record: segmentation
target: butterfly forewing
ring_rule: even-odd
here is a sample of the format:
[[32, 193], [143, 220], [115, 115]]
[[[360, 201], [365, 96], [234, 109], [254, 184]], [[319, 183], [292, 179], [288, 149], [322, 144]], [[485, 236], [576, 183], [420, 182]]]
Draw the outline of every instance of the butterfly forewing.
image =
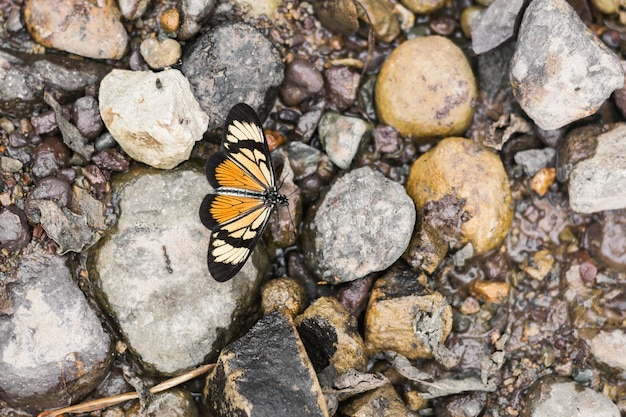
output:
[[245, 104], [238, 104], [231, 109], [225, 125], [221, 151], [211, 156], [207, 161], [205, 169], [206, 175], [216, 193], [205, 196], [200, 208], [200, 217], [204, 226], [212, 230], [208, 253], [208, 265], [210, 273], [216, 280], [221, 282], [229, 280], [241, 269], [250, 255], [267, 224], [275, 204], [286, 204], [286, 198], [276, 191], [274, 172], [266, 139], [259, 119], [255, 112]]

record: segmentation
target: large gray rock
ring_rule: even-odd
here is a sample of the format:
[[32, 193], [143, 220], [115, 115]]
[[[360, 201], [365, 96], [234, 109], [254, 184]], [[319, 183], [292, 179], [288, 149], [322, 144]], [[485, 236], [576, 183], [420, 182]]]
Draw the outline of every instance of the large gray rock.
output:
[[117, 223], [102, 240], [89, 259], [90, 273], [98, 293], [109, 313], [118, 321], [121, 333], [126, 339], [131, 350], [139, 356], [148, 369], [165, 374], [173, 374], [197, 365], [207, 358], [215, 358], [218, 350], [253, 323], [257, 317], [259, 288], [263, 277], [270, 267], [267, 258], [258, 248], [239, 274], [226, 283], [217, 283], [209, 274], [206, 263], [210, 232], [200, 222], [198, 210], [203, 198], [211, 189], [201, 169], [186, 166], [173, 171], [162, 171], [145, 168], [136, 168], [116, 178], [113, 187], [114, 200], [119, 204], [119, 218]]
[[112, 358], [110, 338], [104, 331], [97, 316], [90, 308], [83, 294], [73, 280], [65, 257], [52, 254], [31, 242], [19, 266], [17, 274], [8, 285], [8, 295], [12, 303], [12, 311], [7, 315], [0, 315], [0, 399], [16, 407], [22, 407], [31, 412], [63, 406], [80, 399], [93, 389], [104, 378]]
[[585, 26], [571, 6], [564, 0], [534, 0], [527, 9], [520, 28], [517, 46], [511, 65], [510, 78], [514, 94], [524, 111], [544, 130], [557, 129], [569, 123], [593, 114], [612, 92], [624, 85], [624, 73], [618, 57], [607, 47]]
[[369, 167], [364, 167], [350, 172], [335, 182], [316, 208], [310, 213], [303, 232], [303, 250], [306, 260], [318, 277], [332, 284], [356, 280], [372, 272], [384, 270], [396, 261], [402, 254], [408, 245], [412, 234], [416, 216], [415, 206], [402, 186], [386, 178], [380, 173]]

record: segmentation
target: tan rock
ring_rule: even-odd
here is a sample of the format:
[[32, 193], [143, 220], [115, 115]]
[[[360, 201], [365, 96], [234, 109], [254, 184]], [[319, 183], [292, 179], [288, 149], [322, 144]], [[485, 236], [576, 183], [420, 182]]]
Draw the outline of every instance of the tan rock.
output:
[[402, 135], [416, 137], [449, 136], [463, 133], [470, 125], [474, 111], [472, 103], [477, 96], [475, 79], [468, 61], [462, 51], [448, 39], [440, 36], [428, 36], [410, 40], [403, 43], [393, 51], [382, 66], [375, 89], [376, 109], [381, 120], [397, 129]]
[[452, 326], [452, 309], [441, 293], [433, 292], [421, 285], [418, 281], [418, 276], [412, 272], [397, 272], [393, 271], [375, 282], [365, 316], [365, 333], [366, 347], [371, 354], [387, 350], [392, 350], [411, 359], [433, 357], [433, 349], [426, 342], [432, 340], [433, 335], [440, 334], [440, 339], [435, 343], [443, 343], [450, 333]]
[[350, 417], [364, 417], [387, 416], [408, 416], [409, 412], [402, 400], [391, 384], [388, 384], [357, 397], [348, 402], [340, 408], [341, 414]]
[[307, 302], [306, 294], [303, 288], [294, 280], [285, 276], [284, 278], [274, 279], [268, 282], [262, 289], [262, 304], [263, 314], [266, 315], [275, 310], [281, 310], [288, 315], [293, 317], [303, 311]]
[[24, 8], [24, 19], [29, 32], [36, 42], [44, 46], [62, 50], [89, 58], [102, 59], [121, 59], [127, 51], [128, 36], [120, 18], [120, 13], [115, 0], [105, 0], [100, 2], [67, 0], [50, 1], [44, 0], [28, 0]]
[[404, 5], [416, 13], [424, 14], [432, 12], [444, 6], [446, 0], [400, 0]]
[[501, 161], [496, 154], [484, 147], [467, 139], [456, 137], [452, 137], [443, 140], [435, 147], [423, 155], [412, 165], [406, 187], [409, 195], [415, 203], [418, 212], [423, 212], [427, 204], [434, 204], [448, 200], [455, 202], [460, 213], [460, 231], [456, 225], [449, 228], [442, 228], [443, 238], [449, 241], [456, 241], [458, 248], [469, 242], [473, 245], [475, 253], [481, 253], [497, 247], [508, 233], [512, 220], [511, 194], [508, 179]]

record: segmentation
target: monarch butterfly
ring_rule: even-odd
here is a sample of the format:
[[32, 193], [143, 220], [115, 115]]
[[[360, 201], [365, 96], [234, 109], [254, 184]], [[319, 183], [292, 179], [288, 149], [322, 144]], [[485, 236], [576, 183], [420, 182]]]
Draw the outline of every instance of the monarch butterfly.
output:
[[212, 231], [209, 246], [207, 259], [209, 272], [217, 282], [225, 282], [232, 278], [244, 265], [265, 228], [273, 210], [278, 205], [288, 205], [287, 197], [279, 192], [276, 184], [274, 171], [266, 138], [260, 121], [254, 110], [246, 104], [240, 102], [230, 110], [225, 123], [221, 149], [206, 160], [205, 175], [216, 193], [206, 195], [200, 207], [200, 218], [203, 225]]

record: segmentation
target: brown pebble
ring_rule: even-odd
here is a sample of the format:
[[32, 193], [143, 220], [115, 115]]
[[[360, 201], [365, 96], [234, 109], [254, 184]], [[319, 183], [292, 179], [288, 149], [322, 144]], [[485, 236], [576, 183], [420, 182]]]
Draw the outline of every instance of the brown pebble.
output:
[[307, 298], [304, 289], [294, 280], [288, 277], [284, 277], [269, 281], [262, 289], [262, 304], [263, 314], [266, 315], [275, 310], [280, 310], [292, 317], [302, 312], [307, 304]]
[[180, 14], [176, 8], [168, 8], [160, 15], [159, 20], [160, 25], [163, 30], [169, 34], [172, 34], [177, 31], [180, 25]]
[[551, 167], [549, 168], [544, 168], [539, 171], [535, 175], [532, 180], [531, 187], [539, 196], [544, 196], [547, 192], [549, 188], [554, 182], [556, 178], [556, 168]]
[[501, 282], [480, 280], [476, 280], [471, 283], [470, 289], [474, 295], [483, 299], [488, 302], [500, 304], [504, 302], [508, 299], [510, 289], [510, 285], [506, 282]]

